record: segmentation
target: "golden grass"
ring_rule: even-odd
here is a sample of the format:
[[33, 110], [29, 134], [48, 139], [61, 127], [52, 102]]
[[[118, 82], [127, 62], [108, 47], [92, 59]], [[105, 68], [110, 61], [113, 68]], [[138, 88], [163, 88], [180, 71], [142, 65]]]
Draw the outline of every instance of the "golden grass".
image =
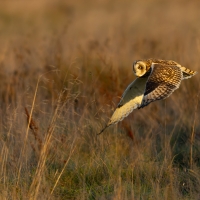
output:
[[200, 187], [200, 144], [199, 74], [188, 80], [182, 82], [181, 87], [168, 99], [153, 103], [143, 109], [136, 110], [123, 121], [117, 125], [109, 127], [100, 137], [96, 135], [107, 122], [127, 85], [133, 81], [132, 64], [133, 60], [151, 57], [174, 60], [193, 70], [200, 72], [199, 61], [200, 48], [199, 1], [163, 1], [153, 0], [148, 2], [137, 0], [133, 2], [129, 0], [94, 1], [88, 0], [83, 2], [79, 0], [69, 1], [32, 1], [34, 2], [20, 1], [16, 2], [10, 1], [1, 2], [0, 13], [0, 30], [1, 34], [0, 63], [1, 67], [0, 76], [1, 115], [0, 126], [0, 199], [157, 199], [199, 199]]

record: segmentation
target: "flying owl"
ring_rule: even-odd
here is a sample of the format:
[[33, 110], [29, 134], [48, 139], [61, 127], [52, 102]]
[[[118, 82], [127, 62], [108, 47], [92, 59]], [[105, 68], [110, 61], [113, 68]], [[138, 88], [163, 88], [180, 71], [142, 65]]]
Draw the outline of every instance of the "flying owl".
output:
[[138, 108], [139, 109], [144, 107], [154, 101], [164, 99], [170, 96], [175, 90], [179, 88], [181, 81], [184, 79], [190, 78], [198, 72], [188, 69], [174, 61], [170, 60], [152, 59], [148, 59], [146, 60], [138, 60], [133, 63], [133, 72], [137, 77], [125, 90], [117, 107], [106, 126], [101, 130], [100, 134], [108, 127], [113, 124], [115, 124], [122, 120], [131, 113], [134, 109]]

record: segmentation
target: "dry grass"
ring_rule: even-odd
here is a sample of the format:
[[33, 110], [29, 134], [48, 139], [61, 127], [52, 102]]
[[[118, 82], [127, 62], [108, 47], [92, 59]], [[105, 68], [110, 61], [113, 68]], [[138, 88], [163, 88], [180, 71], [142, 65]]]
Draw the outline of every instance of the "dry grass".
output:
[[200, 143], [199, 74], [191, 79], [182, 82], [181, 87], [169, 99], [153, 103], [141, 110], [136, 110], [118, 125], [110, 127], [100, 137], [96, 135], [105, 124], [118, 102], [122, 93], [128, 84], [134, 79], [131, 66], [135, 59], [155, 57], [175, 60], [187, 67], [200, 72], [199, 61], [200, 48], [199, 1], [163, 1], [153, 0], [148, 2], [127, 0], [95, 1], [87, 0], [83, 2], [79, 0], [69, 1], [37, 0], [32, 2], [20, 1], [16, 2], [10, 1], [1, 2], [0, 17], [1, 46], [0, 51], [0, 94], [1, 98], [0, 109], [0, 199], [143, 199], [200, 199]]

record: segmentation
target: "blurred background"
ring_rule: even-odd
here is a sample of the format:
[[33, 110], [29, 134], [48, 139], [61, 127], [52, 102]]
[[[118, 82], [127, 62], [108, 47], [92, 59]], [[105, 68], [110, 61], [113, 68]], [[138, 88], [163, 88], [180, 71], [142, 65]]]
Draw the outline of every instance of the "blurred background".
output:
[[[200, 15], [198, 11], [199, 5], [199, 1], [195, 0], [191, 2], [186, 0], [178, 1], [157, 0], [145, 1], [133, 1], [127, 0], [123, 1], [107, 1], [103, 0], [91, 1], [88, 0], [84, 1], [75, 0], [71, 1], [35, 0], [37, 1], [1, 1], [0, 15], [1, 51], [1, 63], [9, 72], [22, 67], [32, 68], [40, 68], [47, 64], [55, 65], [57, 68], [56, 58], [60, 57], [62, 63], [73, 62], [85, 52], [95, 54], [100, 54], [108, 59], [112, 60], [113, 64], [119, 67], [123, 65], [131, 68], [132, 62], [136, 59], [153, 57], [167, 59], [173, 59], [189, 67], [188, 64], [195, 61], [198, 57], [198, 51], [200, 26], [199, 25]], [[196, 69], [196, 66], [189, 66]]]
[[[192, 70], [200, 71], [200, 0], [175, 0], [133, 0], [84, 0], [45, 0], [23, 1], [1, 0], [0, 6], [0, 131], [1, 163], [2, 188], [1, 197], [15, 199], [26, 198], [31, 194], [36, 198], [73, 199], [145, 199], [143, 195], [153, 198], [162, 199], [187, 199], [188, 195], [192, 199], [199, 199], [200, 178], [200, 156], [199, 141], [200, 137], [199, 82], [199, 74], [183, 82], [178, 90], [165, 100], [154, 102], [144, 109], [136, 110], [120, 124], [109, 128], [98, 139], [96, 135], [107, 122], [114, 110], [124, 90], [135, 78], [132, 72], [132, 64], [134, 60], [141, 59], [156, 58], [173, 60]], [[33, 119], [30, 125], [29, 135], [27, 132], [27, 122], [30, 114]], [[192, 175], [185, 172], [189, 169], [193, 169]], [[42, 159], [47, 163], [42, 166]], [[37, 174], [35, 169], [42, 169]], [[70, 149], [74, 149], [73, 156]], [[44, 151], [42, 146], [49, 150]], [[47, 155], [41, 159], [41, 155]]]
[[[109, 93], [114, 89], [115, 94], [111, 96], [118, 96], [117, 100], [108, 98], [107, 103], [113, 101], [117, 103], [124, 89], [134, 78], [132, 71], [132, 64], [134, 60], [152, 58], [169, 59], [174, 60], [187, 67], [198, 71], [200, 40], [199, 42], [200, 28], [199, 24], [200, 16], [198, 10], [200, 2], [196, 0], [192, 2], [186, 1], [161, 1], [157, 0], [145, 1], [133, 1], [127, 0], [123, 1], [107, 1], [103, 0], [92, 1], [88, 0], [83, 2], [78, 0], [66, 1], [43, 0], [39, 1], [1, 1], [0, 16], [0, 42], [1, 46], [0, 51], [0, 60], [2, 81], [2, 85], [4, 85], [12, 91], [27, 90], [27, 87], [34, 87], [38, 76], [51, 70], [57, 69], [64, 75], [67, 69], [76, 79], [78, 77], [87, 84], [95, 80], [97, 86], [95, 90], [103, 89], [100, 92]], [[4, 98], [14, 98], [1, 88], [1, 92]], [[114, 84], [112, 79], [113, 69], [117, 75], [116, 79]], [[4, 78], [5, 76], [9, 77], [9, 81]], [[63, 77], [60, 77], [57, 82], [61, 81]], [[86, 74], [84, 81], [82, 74]], [[55, 82], [55, 77], [51, 77]], [[60, 90], [62, 86], [57, 88]]]

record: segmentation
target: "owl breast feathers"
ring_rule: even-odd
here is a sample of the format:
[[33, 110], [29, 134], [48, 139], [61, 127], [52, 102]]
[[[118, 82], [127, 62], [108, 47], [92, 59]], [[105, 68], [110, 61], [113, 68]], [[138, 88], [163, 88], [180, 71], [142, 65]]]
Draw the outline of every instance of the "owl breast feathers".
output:
[[116, 109], [105, 127], [99, 134], [103, 132], [106, 128], [113, 124], [117, 123], [125, 118], [130, 113], [137, 108], [142, 108], [154, 101], [164, 99], [170, 96], [175, 90], [179, 88], [181, 81], [184, 79], [190, 78], [198, 72], [186, 68], [174, 61], [169, 60], [151, 59], [146, 60], [138, 60], [134, 62], [133, 66], [133, 70], [137, 78], [128, 86], [123, 94], [121, 99]]

